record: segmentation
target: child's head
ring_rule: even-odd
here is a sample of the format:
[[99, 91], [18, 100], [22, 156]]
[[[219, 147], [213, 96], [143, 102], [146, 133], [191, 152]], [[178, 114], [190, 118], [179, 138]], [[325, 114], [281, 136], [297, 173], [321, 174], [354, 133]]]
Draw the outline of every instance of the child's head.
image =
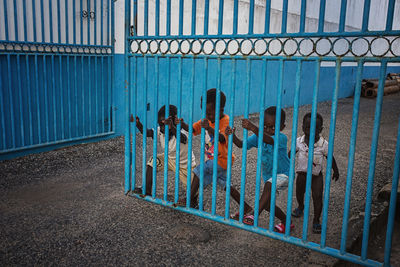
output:
[[[207, 99], [206, 106], [206, 117], [211, 123], [215, 123], [215, 114], [216, 104], [217, 90], [214, 88], [207, 90], [207, 94], [206, 99]], [[224, 114], [224, 108], [226, 100], [226, 96], [225, 95], [221, 90], [220, 95], [220, 118], [222, 118]]]
[[[310, 136], [311, 120], [311, 114], [310, 112], [306, 114], [305, 114], [303, 118], [303, 123], [302, 128], [305, 136], [309, 137]], [[323, 120], [322, 116], [318, 113], [317, 112], [316, 119], [316, 127], [315, 132], [316, 142], [318, 139], [319, 135], [321, 132], [323, 128]]]
[[[165, 117], [165, 105], [161, 107], [158, 112], [158, 123], [160, 127], [160, 130], [163, 134], [165, 130], [165, 126], [163, 122], [166, 118]], [[177, 107], [173, 105], [169, 105], [169, 116], [172, 116], [170, 117], [175, 118], [177, 115]]]
[[[277, 110], [275, 106], [270, 106], [272, 107], [268, 107], [264, 112], [264, 132], [268, 134], [269, 135], [274, 135], [275, 133], [275, 124], [276, 112]], [[282, 108], [281, 110], [280, 130], [281, 132], [285, 127], [285, 116], [286, 118], [285, 112]]]

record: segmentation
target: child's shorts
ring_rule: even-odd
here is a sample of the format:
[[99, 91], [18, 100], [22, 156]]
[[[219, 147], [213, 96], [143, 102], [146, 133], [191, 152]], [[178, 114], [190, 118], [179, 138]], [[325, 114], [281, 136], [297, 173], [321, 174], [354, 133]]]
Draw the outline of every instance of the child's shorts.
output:
[[[204, 164], [204, 175], [203, 182], [204, 188], [208, 185], [212, 183], [213, 177], [213, 160], [207, 160]], [[221, 167], [217, 164], [217, 185], [219, 185], [225, 189], [227, 176], [226, 175], [226, 170]], [[193, 173], [200, 179], [200, 165], [193, 169]]]
[[[280, 191], [286, 189], [288, 186], [288, 176], [284, 174], [277, 174], [276, 185], [276, 190]], [[272, 176], [271, 178], [266, 181], [269, 182], [272, 184]]]
[[[186, 188], [187, 182], [187, 177], [188, 175], [187, 170], [187, 166], [179, 166], [180, 168], [179, 173], [179, 177], [181, 181], [185, 186]], [[164, 169], [164, 154], [158, 154], [157, 157], [157, 162], [156, 164], [157, 168], [157, 172], [163, 171]], [[176, 165], [174, 160], [168, 160], [168, 170], [174, 172], [175, 174], [176, 170]], [[153, 167], [153, 157], [149, 157], [151, 158], [148, 160], [147, 165]], [[192, 166], [192, 168], [193, 168], [197, 166]]]

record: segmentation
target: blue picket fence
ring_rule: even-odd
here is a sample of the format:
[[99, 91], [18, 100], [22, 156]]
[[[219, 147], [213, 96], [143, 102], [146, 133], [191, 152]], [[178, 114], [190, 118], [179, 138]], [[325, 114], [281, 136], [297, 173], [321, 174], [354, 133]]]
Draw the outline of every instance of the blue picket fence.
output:
[[0, 155], [1, 159], [14, 157], [22, 151], [41, 151], [61, 144], [113, 134], [112, 86], [112, 69], [114, 51], [112, 41], [113, 31], [113, 1], [74, 0], [40, 1], [20, 1], [0, 0], [0, 79], [0, 102], [1, 108]]
[[[390, 265], [391, 241], [396, 203], [392, 193], [385, 251], [385, 259], [383, 263], [370, 259], [367, 254], [371, 216], [371, 208], [384, 85], [384, 80], [389, 69], [399, 70], [400, 54], [398, 48], [400, 30], [395, 12], [400, 8], [400, 3], [394, 0], [384, 1], [383, 9], [384, 19], [374, 17], [372, 2], [367, 0], [354, 9], [361, 11], [347, 16], [354, 7], [347, 1], [320, 1], [315, 17], [307, 13], [307, 0], [298, 2], [298, 13], [292, 10], [288, 0], [280, 2], [278, 26], [276, 22], [276, 1], [255, 2], [225, 1], [156, 1], [125, 0], [125, 79], [128, 90], [126, 94], [125, 171], [125, 193], [155, 203], [304, 247], [355, 263], [373, 266]], [[261, 186], [261, 151], [262, 139], [258, 137], [258, 150], [255, 194], [255, 215], [253, 227], [241, 223], [244, 215], [244, 198], [246, 191], [247, 141], [243, 143], [241, 169], [239, 222], [230, 219], [230, 186], [232, 174], [232, 136], [229, 137], [226, 196], [224, 203], [217, 203], [216, 176], [217, 158], [213, 159], [214, 168], [212, 188], [212, 203], [209, 211], [204, 209], [204, 174], [200, 173], [199, 208], [190, 208], [190, 189], [192, 173], [188, 173], [186, 192], [180, 192], [179, 183], [179, 163], [173, 178], [169, 177], [167, 167], [161, 172], [162, 179], [158, 178], [156, 168], [152, 169], [152, 192], [150, 196], [132, 193], [141, 184], [145, 194], [147, 157], [156, 157], [159, 150], [157, 141], [158, 111], [161, 106], [172, 104], [177, 106], [177, 117], [185, 119], [189, 126], [188, 151], [188, 171], [191, 167], [193, 122], [205, 118], [205, 103], [200, 104], [200, 98], [205, 99], [207, 88], [217, 88], [216, 118], [219, 114], [219, 100], [223, 91], [226, 96], [225, 112], [230, 118], [229, 126], [233, 127], [233, 116], [241, 115], [248, 119], [250, 113], [259, 113], [259, 125], [263, 125], [265, 108], [272, 105], [279, 109], [293, 106], [291, 147], [296, 147], [299, 107], [303, 104], [312, 104], [312, 112], [310, 144], [314, 143], [318, 102], [330, 100], [332, 105], [329, 132], [329, 149], [325, 177], [331, 176], [338, 99], [345, 96], [341, 79], [343, 72], [354, 74], [352, 78], [354, 101], [349, 152], [340, 249], [327, 246], [327, 225], [330, 194], [330, 179], [326, 179], [323, 202], [321, 243], [309, 242], [308, 232], [310, 208], [312, 159], [314, 150], [310, 145], [307, 175], [303, 229], [301, 238], [291, 236], [290, 229], [295, 170], [295, 150], [291, 150], [290, 171], [288, 190], [286, 232], [282, 235], [273, 231], [275, 213], [278, 148], [276, 141], [274, 147], [271, 209], [268, 228], [259, 227], [258, 204]], [[371, 148], [361, 255], [356, 255], [346, 251], [351, 194], [362, 80], [371, 67], [375, 72], [380, 74]], [[145, 134], [140, 137], [135, 120], [130, 122], [130, 116], [139, 117], [145, 129], [153, 129], [153, 141], [149, 144]], [[399, 177], [399, 151], [400, 135], [399, 131], [393, 175], [393, 193], [396, 189]], [[175, 207], [174, 203], [186, 193], [186, 207]], [[279, 132], [281, 115], [278, 111], [275, 129], [275, 137]], [[202, 128], [200, 152], [205, 150], [205, 132]], [[335, 12], [339, 15], [333, 24], [328, 21], [330, 14]], [[223, 214], [217, 214], [216, 207], [222, 205], [226, 208]], [[164, 152], [164, 166], [168, 166], [167, 145]], [[200, 153], [200, 170], [204, 165], [204, 154]], [[219, 132], [215, 132], [215, 146], [218, 147]], [[179, 157], [180, 142], [178, 137], [176, 157]], [[247, 139], [248, 131], [243, 129], [243, 140]], [[259, 136], [263, 136], [263, 127], [259, 127]], [[330, 80], [324, 83], [325, 90], [321, 85], [321, 80]], [[177, 132], [181, 131], [181, 124], [177, 124]], [[166, 118], [170, 111], [166, 108]], [[172, 191], [173, 199], [168, 196]]]

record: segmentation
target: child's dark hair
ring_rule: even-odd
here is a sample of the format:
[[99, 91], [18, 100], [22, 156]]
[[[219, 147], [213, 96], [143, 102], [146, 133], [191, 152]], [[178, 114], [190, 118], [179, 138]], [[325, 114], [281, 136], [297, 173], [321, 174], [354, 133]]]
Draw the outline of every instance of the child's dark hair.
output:
[[[270, 107], [269, 107], [265, 110], [264, 114], [265, 115], [263, 116], [268, 115], [276, 117], [276, 106], [272, 106]], [[284, 110], [282, 108], [281, 110], [281, 118], [280, 122], [281, 126], [285, 123], [286, 115]]]
[[[214, 107], [216, 107], [216, 102], [217, 90], [214, 88], [207, 90], [207, 94], [206, 99], [207, 97], [207, 102], [205, 103], [210, 104], [210, 103], [214, 104]], [[225, 94], [221, 91], [220, 92], [220, 108], [224, 108], [226, 102], [226, 98]]]
[[[319, 126], [322, 127], [323, 125], [323, 118], [318, 112], [316, 115], [316, 119], [318, 120], [317, 123], [319, 120]], [[306, 119], [309, 118], [311, 122], [311, 112], [310, 112], [306, 114], [305, 114], [303, 118], [303, 124], [304, 124]], [[318, 124], [317, 125], [318, 127]]]
[[[169, 115], [174, 117], [177, 116], [177, 107], [173, 105], [169, 105]], [[160, 116], [164, 116], [165, 118], [165, 110], [166, 106], [165, 105], [161, 107], [158, 112], [158, 118], [160, 118]]]

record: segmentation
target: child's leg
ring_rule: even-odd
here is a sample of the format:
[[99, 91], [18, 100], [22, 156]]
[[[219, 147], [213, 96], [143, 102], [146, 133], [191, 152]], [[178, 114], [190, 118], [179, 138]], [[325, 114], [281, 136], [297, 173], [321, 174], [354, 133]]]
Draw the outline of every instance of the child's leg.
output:
[[320, 220], [320, 216], [322, 211], [322, 207], [323, 187], [323, 177], [321, 172], [318, 176], [313, 176], [312, 179], [312, 183], [311, 187], [312, 191], [312, 196], [314, 208], [314, 215], [313, 224], [319, 224]]
[[[259, 206], [259, 214], [261, 213], [263, 209], [268, 210], [266, 211], [270, 212], [271, 190], [271, 188], [272, 184], [270, 182], [266, 182], [264, 186], [264, 189], [260, 199]], [[286, 222], [286, 216], [284, 212], [277, 206], [275, 204], [275, 216], [279, 219], [280, 219], [283, 224], [287, 223]]]
[[300, 210], [304, 210], [304, 197], [306, 186], [306, 173], [301, 172], [297, 174], [296, 185], [296, 198], [298, 203], [298, 207]]
[[152, 166], [148, 165], [147, 164], [146, 173], [146, 190], [145, 194], [147, 195], [151, 195], [152, 189], [152, 176], [153, 170]]
[[193, 177], [193, 179], [191, 185], [191, 201], [193, 201], [197, 200], [198, 195], [199, 183], [199, 179], [196, 174], [192, 173]]
[[[230, 194], [235, 201], [240, 205], [240, 194], [232, 185], [231, 187]], [[244, 203], [244, 213], [246, 214], [252, 211], [251, 205], [250, 207], [246, 202], [245, 200]]]

